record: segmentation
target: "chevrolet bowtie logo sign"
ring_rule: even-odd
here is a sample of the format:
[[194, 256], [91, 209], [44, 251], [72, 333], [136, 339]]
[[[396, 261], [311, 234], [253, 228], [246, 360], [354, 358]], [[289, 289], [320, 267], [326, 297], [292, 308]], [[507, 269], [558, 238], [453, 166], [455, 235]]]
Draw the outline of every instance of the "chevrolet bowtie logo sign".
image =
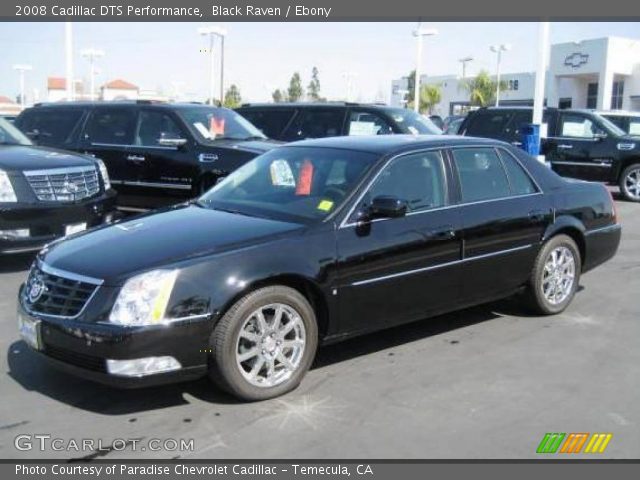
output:
[[573, 68], [578, 68], [588, 62], [589, 56], [588, 54], [584, 54], [576, 52], [569, 55], [565, 58], [564, 65], [569, 66]]
[[588, 433], [546, 433], [543, 438], [538, 447], [535, 453], [546, 454], [552, 454], [556, 453], [571, 454], [583, 453], [592, 454], [599, 454], [604, 453], [612, 437], [612, 433], [596, 433], [592, 434]]

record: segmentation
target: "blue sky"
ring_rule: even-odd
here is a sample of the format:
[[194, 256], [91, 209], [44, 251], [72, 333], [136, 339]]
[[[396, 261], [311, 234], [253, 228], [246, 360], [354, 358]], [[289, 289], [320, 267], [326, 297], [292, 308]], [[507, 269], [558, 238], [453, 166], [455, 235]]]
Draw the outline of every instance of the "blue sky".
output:
[[[416, 23], [230, 23], [222, 25], [229, 31], [226, 43], [225, 84], [237, 83], [244, 101], [268, 100], [273, 89], [286, 87], [292, 72], [299, 71], [306, 87], [313, 65], [319, 68], [322, 94], [332, 99], [344, 98], [347, 92], [343, 72], [354, 72], [353, 88], [361, 101], [388, 98], [391, 79], [404, 75], [415, 67], [415, 39], [410, 35]], [[202, 23], [74, 23], [75, 76], [88, 79], [88, 64], [78, 53], [83, 47], [101, 48], [107, 54], [96, 63], [100, 71], [96, 84], [116, 78], [123, 78], [145, 89], [171, 91], [175, 82], [183, 92], [202, 99], [208, 90], [208, 56], [199, 50], [207, 46], [195, 31]], [[438, 75], [460, 72], [459, 58], [470, 55], [476, 59], [468, 66], [468, 76], [482, 69], [495, 70], [495, 56], [489, 52], [489, 44], [512, 43], [512, 50], [503, 56], [503, 72], [532, 71], [535, 66], [537, 23], [433, 23], [425, 22], [423, 26], [438, 28], [439, 35], [425, 40], [422, 65], [424, 73]], [[11, 69], [14, 63], [27, 63], [35, 67], [26, 80], [28, 95], [37, 89], [42, 97], [46, 95], [46, 76], [64, 76], [64, 23], [13, 23], [0, 23], [0, 95], [15, 96], [18, 92], [18, 74]], [[640, 38], [640, 23], [574, 23], [551, 23], [551, 43], [573, 41], [609, 36]]]

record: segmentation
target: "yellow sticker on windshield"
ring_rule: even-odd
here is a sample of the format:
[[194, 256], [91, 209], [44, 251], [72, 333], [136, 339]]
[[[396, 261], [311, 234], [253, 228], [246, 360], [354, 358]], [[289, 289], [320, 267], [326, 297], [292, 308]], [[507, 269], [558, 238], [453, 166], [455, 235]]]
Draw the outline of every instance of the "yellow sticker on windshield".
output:
[[317, 207], [319, 210], [327, 212], [330, 211], [333, 206], [334, 202], [329, 200], [321, 200]]

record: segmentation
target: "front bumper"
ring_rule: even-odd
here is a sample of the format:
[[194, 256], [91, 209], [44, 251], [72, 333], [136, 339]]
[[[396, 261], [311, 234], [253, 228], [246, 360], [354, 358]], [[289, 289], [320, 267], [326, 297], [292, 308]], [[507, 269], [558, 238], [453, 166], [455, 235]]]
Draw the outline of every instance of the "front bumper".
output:
[[14, 205], [0, 207], [0, 230], [12, 230], [25, 229], [29, 230], [29, 237], [6, 237], [0, 236], [0, 254], [18, 253], [39, 250], [46, 244], [65, 235], [65, 226], [81, 223], [86, 223], [88, 228], [94, 227], [113, 220], [117, 213], [115, 209], [116, 192], [112, 189], [101, 195], [81, 202], [69, 204], [55, 203], [18, 203]]
[[[177, 322], [168, 325], [130, 328], [97, 323], [89, 323], [70, 319], [48, 318], [28, 312], [22, 303], [22, 286], [20, 292], [18, 307], [18, 315], [38, 322], [38, 348], [34, 350], [49, 364], [70, 374], [93, 381], [119, 388], [137, 388], [178, 382], [196, 379], [205, 375], [207, 371], [207, 350], [208, 340], [211, 333], [211, 323], [208, 317]], [[180, 369], [167, 372], [133, 377], [110, 374], [107, 369], [107, 359], [118, 360], [147, 358], [155, 356], [171, 356], [180, 362]]]

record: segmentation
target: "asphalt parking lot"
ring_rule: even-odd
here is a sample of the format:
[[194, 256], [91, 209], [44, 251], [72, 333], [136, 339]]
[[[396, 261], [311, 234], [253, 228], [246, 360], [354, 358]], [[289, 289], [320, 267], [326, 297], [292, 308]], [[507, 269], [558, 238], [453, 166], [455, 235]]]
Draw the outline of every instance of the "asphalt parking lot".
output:
[[[389, 330], [322, 349], [300, 389], [282, 398], [255, 404], [242, 404], [219, 392], [205, 380], [173, 386], [131, 391], [118, 391], [65, 375], [42, 364], [18, 337], [15, 315], [16, 293], [27, 272], [31, 257], [0, 258], [0, 347], [3, 353], [0, 381], [0, 458], [258, 458], [535, 458], [538, 444], [546, 432], [611, 432], [613, 436], [603, 458], [640, 458], [640, 302], [640, 205], [616, 201], [624, 232], [621, 247], [616, 258], [582, 278], [582, 289], [566, 313], [555, 317], [529, 317], [516, 301], [508, 300]], [[44, 434], [67, 440], [100, 439], [107, 445], [114, 439], [195, 439], [193, 452], [112, 451], [90, 452], [18, 451], [13, 444], [17, 434]], [[593, 458], [583, 453], [572, 457]]]

